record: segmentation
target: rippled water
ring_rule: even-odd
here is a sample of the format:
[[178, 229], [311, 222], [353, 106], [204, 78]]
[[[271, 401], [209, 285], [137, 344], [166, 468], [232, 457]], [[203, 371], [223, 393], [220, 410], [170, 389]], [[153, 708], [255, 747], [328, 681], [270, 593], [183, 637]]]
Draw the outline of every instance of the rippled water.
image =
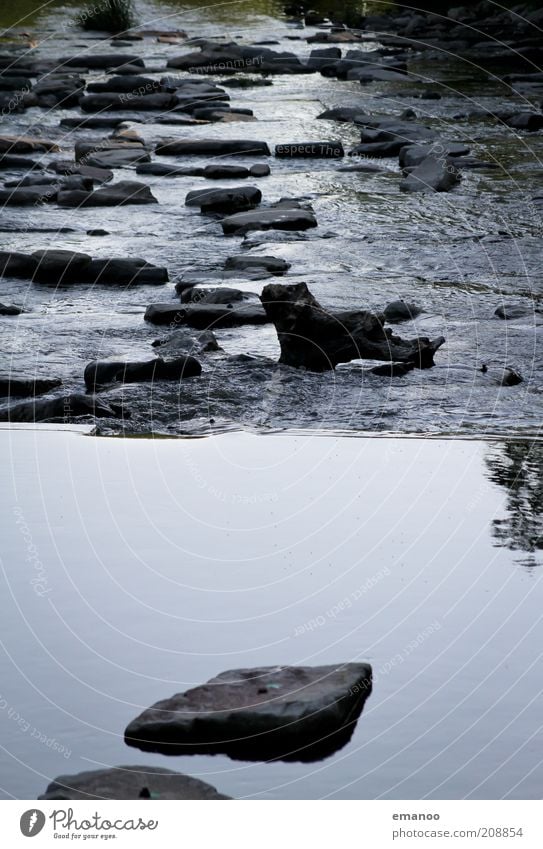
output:
[[[251, 252], [280, 255], [292, 263], [286, 282], [305, 281], [323, 304], [333, 308], [381, 308], [399, 296], [414, 301], [425, 310], [417, 320], [399, 326], [400, 335], [444, 335], [448, 341], [436, 356], [436, 368], [393, 380], [366, 374], [360, 362], [339, 367], [334, 374], [314, 375], [276, 365], [278, 346], [275, 332], [269, 327], [248, 327], [217, 332], [224, 353], [203, 357], [203, 376], [178, 385], [129, 386], [107, 391], [106, 398], [123, 398], [132, 415], [125, 428], [135, 432], [200, 433], [219, 428], [320, 428], [325, 430], [500, 434], [536, 434], [543, 411], [539, 305], [542, 292], [540, 212], [530, 200], [541, 178], [542, 134], [522, 134], [490, 122], [457, 120], [452, 117], [474, 106], [493, 109], [526, 102], [483, 72], [450, 59], [447, 63], [411, 64], [410, 71], [424, 74], [443, 97], [438, 101], [420, 101], [416, 85], [372, 84], [364, 87], [315, 75], [274, 77], [272, 87], [230, 91], [233, 103], [253, 108], [258, 121], [187, 128], [136, 125], [148, 141], [164, 137], [250, 137], [275, 142], [340, 138], [348, 147], [359, 140], [353, 126], [314, 120], [324, 107], [356, 100], [369, 112], [395, 116], [410, 106], [445, 139], [469, 142], [474, 155], [500, 166], [492, 170], [465, 172], [460, 187], [445, 195], [400, 194], [397, 160], [380, 160], [386, 171], [377, 174], [341, 173], [334, 162], [271, 160], [272, 175], [258, 183], [267, 202], [286, 196], [311, 198], [320, 227], [306, 237], [268, 235]], [[224, 238], [217, 222], [183, 206], [186, 192], [203, 184], [198, 178], [150, 178], [145, 178], [161, 203], [157, 206], [76, 210], [12, 208], [1, 211], [1, 240], [6, 248], [29, 250], [53, 246], [85, 251], [95, 256], [136, 255], [169, 268], [172, 279], [187, 272], [201, 273], [203, 281], [240, 247], [240, 238]], [[166, 333], [142, 322], [146, 305], [174, 297], [173, 284], [124, 291], [94, 287], [52, 290], [14, 280], [1, 281], [2, 300], [19, 302], [32, 311], [17, 319], [1, 318], [3, 345], [11, 351], [10, 367], [15, 371], [60, 376], [69, 389], [82, 389], [83, 367], [93, 358], [115, 356], [147, 359], [154, 351], [149, 344]], [[235, 8], [208, 11], [144, 6], [153, 25], [186, 28], [191, 36], [226, 35], [250, 42], [272, 37], [280, 40], [280, 47], [307, 55], [306, 32], [276, 18]], [[10, 131], [40, 130], [49, 137], [60, 138], [68, 159], [74, 140], [102, 138], [103, 132], [84, 130], [64, 136], [57, 126], [61, 118], [77, 113], [69, 110], [31, 110], [9, 122]], [[74, 53], [90, 44], [86, 34], [57, 30], [71, 15], [61, 6], [42, 18], [44, 56]], [[179, 54], [181, 49], [147, 40], [136, 48], [159, 77], [168, 56]], [[503, 322], [492, 315], [500, 304], [511, 301], [527, 303], [534, 311], [522, 320]], [[502, 388], [492, 381], [491, 372], [506, 365], [518, 369], [525, 379], [519, 386]], [[263, 284], [233, 280], [228, 284], [259, 292]], [[107, 229], [111, 235], [99, 238], [85, 235], [93, 226]], [[131, 169], [116, 169], [116, 180], [135, 176]], [[489, 375], [479, 373], [482, 363], [489, 365]]]

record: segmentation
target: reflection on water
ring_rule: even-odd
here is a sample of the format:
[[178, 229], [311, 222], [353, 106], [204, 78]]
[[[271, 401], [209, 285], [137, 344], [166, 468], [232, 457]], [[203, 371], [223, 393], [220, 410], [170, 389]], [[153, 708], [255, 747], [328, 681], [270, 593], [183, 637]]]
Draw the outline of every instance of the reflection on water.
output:
[[540, 565], [543, 559], [540, 553], [543, 549], [543, 444], [535, 442], [525, 442], [509, 441], [494, 449], [486, 459], [490, 480], [504, 487], [507, 492], [507, 515], [503, 518], [495, 519], [492, 524], [492, 532], [496, 545], [527, 553], [531, 556], [521, 559], [522, 564], [528, 567]]

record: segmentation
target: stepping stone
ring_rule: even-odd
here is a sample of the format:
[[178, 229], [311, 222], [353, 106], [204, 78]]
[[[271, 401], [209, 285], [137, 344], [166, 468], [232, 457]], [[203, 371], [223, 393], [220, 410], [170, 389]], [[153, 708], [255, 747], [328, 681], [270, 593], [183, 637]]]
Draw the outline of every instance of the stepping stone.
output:
[[192, 357], [182, 357], [167, 361], [159, 357], [145, 362], [99, 361], [93, 361], [86, 366], [84, 373], [84, 381], [88, 391], [93, 391], [98, 387], [114, 382], [125, 383], [148, 382], [158, 380], [178, 380], [191, 377], [200, 376], [202, 370], [199, 362]]
[[221, 223], [224, 234], [243, 234], [252, 230], [266, 230], [270, 229], [287, 230], [305, 230], [309, 228], [317, 227], [317, 221], [313, 213], [308, 210], [276, 207], [271, 209], [262, 209], [240, 213], [224, 218]]
[[215, 304], [184, 304], [175, 306], [170, 303], [161, 303], [151, 304], [145, 312], [144, 319], [152, 324], [177, 326], [183, 324], [202, 330], [239, 326], [249, 324], [259, 325], [269, 322], [265, 311], [259, 303], [242, 302], [229, 305]]
[[187, 775], [159, 767], [130, 765], [98, 770], [82, 772], [74, 775], [61, 775], [49, 784], [44, 794], [37, 798], [44, 800], [86, 800], [105, 799], [128, 800], [144, 799], [171, 800], [226, 800], [230, 798], [218, 792], [213, 786]]
[[317, 760], [330, 754], [345, 744], [351, 736], [366, 699], [371, 691], [371, 667], [363, 663], [350, 663], [339, 666], [301, 667], [268, 667], [230, 670], [199, 686], [155, 704], [130, 723], [125, 732], [125, 743], [140, 749], [168, 754], [194, 754], [225, 753], [231, 757], [252, 760], [281, 759], [303, 761]]
[[276, 145], [275, 150], [275, 156], [278, 158], [342, 158], [344, 155], [344, 150], [341, 142], [333, 141], [328, 142], [306, 142], [283, 144]]
[[157, 155], [181, 156], [186, 155], [209, 155], [213, 156], [243, 154], [270, 156], [270, 151], [267, 142], [247, 140], [232, 140], [200, 139], [196, 140], [163, 141], [158, 144], [155, 151]]
[[48, 379], [44, 378], [26, 377], [18, 377], [11, 375], [0, 375], [0, 397], [17, 397], [34, 396], [48, 392], [61, 385], [62, 380], [54, 378]]

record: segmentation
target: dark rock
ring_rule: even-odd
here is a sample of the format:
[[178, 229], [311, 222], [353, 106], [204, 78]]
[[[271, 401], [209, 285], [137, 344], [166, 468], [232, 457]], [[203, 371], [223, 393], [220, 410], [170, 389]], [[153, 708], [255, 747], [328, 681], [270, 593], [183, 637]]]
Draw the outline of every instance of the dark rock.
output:
[[25, 154], [37, 152], [58, 152], [59, 148], [57, 143], [40, 137], [0, 135], [0, 153], [5, 154]]
[[183, 327], [175, 330], [165, 338], [153, 341], [152, 347], [160, 347], [160, 355], [177, 356], [181, 354], [194, 356], [211, 352], [216, 352], [221, 350], [215, 335], [212, 331], [208, 330], [198, 332], [194, 332], [191, 328]]
[[202, 330], [239, 326], [247, 324], [263, 324], [269, 321], [265, 311], [259, 304], [243, 302], [230, 305], [215, 304], [190, 304], [173, 306], [169, 303], [150, 304], [145, 313], [145, 320], [153, 324], [178, 326], [183, 323], [191, 327]]
[[462, 143], [437, 142], [433, 144], [423, 145], [411, 145], [403, 147], [399, 154], [399, 161], [400, 167], [404, 168], [415, 167], [430, 155], [447, 158], [452, 157], [462, 157], [470, 154], [470, 148]]
[[392, 378], [395, 377], [403, 377], [415, 368], [414, 363], [396, 363], [392, 362], [371, 368], [369, 371], [374, 375]]
[[501, 386], [514, 386], [519, 384], [523, 382], [523, 378], [517, 370], [508, 367], [504, 369], [501, 375], [499, 382]]
[[228, 165], [219, 163], [204, 167], [202, 175], [207, 179], [242, 179], [247, 178], [251, 175], [249, 169], [243, 166], [233, 165]]
[[21, 422], [32, 422], [56, 420], [67, 422], [82, 416], [90, 416], [112, 418], [119, 418], [123, 416], [122, 411], [115, 405], [108, 404], [93, 396], [78, 394], [70, 394], [50, 400], [42, 399], [29, 401], [10, 406], [0, 410], [0, 421]]
[[110, 235], [109, 231], [99, 228], [95, 228], [93, 229], [87, 230], [86, 233], [88, 236], [97, 237], [102, 237]]
[[91, 94], [80, 98], [80, 107], [84, 112], [91, 113], [115, 110], [153, 111], [157, 110], [164, 111], [173, 109], [179, 104], [176, 95], [161, 93], [149, 94], [145, 96], [137, 96], [108, 93], [101, 94]]
[[183, 290], [180, 294], [180, 299], [182, 303], [193, 304], [219, 304], [226, 305], [250, 300], [258, 297], [253, 293], [247, 293], [240, 290], [227, 287], [213, 288], [207, 288], [194, 286]]
[[294, 209], [277, 207], [270, 209], [264, 209], [241, 213], [226, 217], [220, 223], [225, 234], [243, 234], [252, 230], [266, 230], [270, 229], [287, 230], [304, 230], [317, 226], [317, 221], [312, 212], [304, 209]]
[[275, 146], [275, 156], [279, 158], [342, 158], [344, 155], [344, 150], [340, 141], [331, 141], [329, 142], [307, 142], [280, 144]]
[[198, 70], [199, 73], [216, 74], [228, 73], [228, 74], [251, 71], [258, 73], [284, 74], [313, 72], [314, 69], [304, 65], [296, 55], [291, 53], [274, 51], [266, 47], [259, 47], [240, 45], [233, 42], [220, 44], [211, 41], [201, 40], [199, 44], [201, 51], [170, 58], [167, 66], [183, 70]]
[[153, 196], [149, 187], [145, 184], [133, 181], [121, 181], [113, 185], [105, 187], [89, 193], [78, 191], [59, 191], [57, 200], [60, 207], [76, 207], [115, 206], [133, 204], [145, 204], [158, 203], [157, 199]]
[[0, 154], [0, 170], [20, 170], [26, 172], [33, 170], [39, 170], [43, 168], [43, 166], [39, 161], [23, 156], [8, 154]]
[[48, 392], [61, 385], [62, 381], [59, 379], [50, 379], [30, 377], [15, 377], [11, 375], [0, 375], [0, 397], [17, 397], [34, 396]]
[[129, 765], [100, 770], [82, 772], [75, 775], [61, 775], [49, 784], [44, 794], [37, 798], [44, 800], [91, 800], [104, 799], [127, 800], [145, 799], [170, 800], [226, 800], [231, 798], [221, 794], [212, 786], [192, 777], [176, 772], [158, 767]]
[[204, 176], [204, 168], [188, 168], [167, 164], [154, 162], [147, 162], [136, 165], [136, 174], [148, 174], [156, 176], [178, 177], [193, 176], [199, 177]]
[[511, 128], [523, 130], [530, 132], [534, 132], [543, 128], [543, 114], [539, 113], [521, 112], [505, 120], [505, 123]]
[[7, 206], [32, 206], [52, 202], [57, 199], [57, 190], [55, 186], [41, 185], [23, 187], [10, 189], [0, 189], [0, 205]]
[[38, 251], [30, 255], [16, 252], [0, 252], [0, 275], [33, 280], [38, 283], [53, 285], [72, 283], [131, 285], [158, 285], [168, 281], [167, 268], [155, 266], [140, 258], [115, 258], [93, 259], [87, 254], [61, 250], [51, 249]]
[[85, 163], [89, 166], [104, 169], [118, 168], [127, 167], [141, 163], [149, 163], [151, 158], [149, 154], [139, 146], [125, 146], [116, 150], [106, 150], [99, 152], [91, 153], [85, 156]]
[[202, 212], [216, 212], [233, 213], [239, 211], [253, 209], [262, 201], [262, 194], [260, 190], [252, 185], [243, 187], [193, 190], [186, 195], [185, 205], [199, 207]]
[[60, 126], [69, 129], [114, 129], [121, 124], [125, 122], [137, 123], [142, 122], [143, 118], [139, 113], [123, 113], [122, 115], [108, 116], [101, 116], [97, 117], [89, 115], [72, 118], [63, 118], [60, 122]]
[[178, 380], [201, 375], [201, 365], [194, 357], [183, 357], [172, 360], [165, 360], [159, 357], [145, 362], [99, 361], [93, 361], [86, 366], [84, 373], [84, 381], [88, 391], [93, 391], [101, 386], [114, 382], [125, 383], [146, 382], [160, 380]]
[[143, 95], [160, 91], [161, 87], [160, 81], [141, 75], [124, 74], [111, 76], [103, 82], [92, 82], [87, 85], [87, 91], [90, 93], [102, 93], [106, 92], [121, 93], [136, 93]]
[[222, 155], [249, 154], [259, 156], [270, 156], [270, 151], [267, 142], [249, 140], [215, 139], [200, 139], [196, 140], [164, 140], [156, 146], [156, 155], [186, 156], [184, 155], [206, 155], [217, 156]]
[[167, 268], [156, 266], [140, 258], [107, 258], [105, 259], [93, 259], [83, 270], [80, 276], [80, 281], [95, 284], [121, 285], [126, 287], [136, 285], [161, 285], [167, 282], [169, 278]]
[[349, 156], [353, 157], [388, 158], [396, 157], [405, 145], [405, 141], [397, 140], [393, 141], [372, 143], [365, 143], [357, 145], [349, 152]]
[[23, 308], [12, 304], [8, 304], [0, 303], [0, 315], [5, 316], [14, 316], [19, 315], [25, 312]]
[[269, 176], [271, 172], [270, 166], [266, 164], [255, 164], [250, 167], [249, 171], [251, 176], [257, 178], [262, 177]]
[[269, 319], [275, 324], [281, 348], [280, 363], [297, 367], [304, 367], [312, 371], [323, 371], [333, 369], [339, 363], [357, 359], [376, 359], [394, 362], [411, 362], [420, 369], [432, 366], [435, 352], [444, 342], [443, 336], [433, 341], [423, 337], [412, 340], [403, 340], [384, 327], [384, 316], [362, 311], [330, 313], [323, 308], [309, 291], [305, 283], [291, 285], [270, 284], [263, 288], [261, 300]]
[[147, 751], [157, 751], [167, 754], [190, 754], [225, 753], [231, 757], [252, 760], [280, 759], [298, 761], [314, 761], [331, 754], [345, 744], [351, 736], [365, 702], [371, 691], [371, 667], [366, 664], [347, 664], [340, 666], [306, 667], [269, 667], [233, 670], [225, 672], [203, 685], [155, 704], [130, 723], [125, 732], [125, 743]]
[[86, 51], [73, 57], [62, 58], [57, 60], [57, 67], [76, 68], [87, 68], [90, 70], [103, 70], [118, 71], [121, 66], [130, 65], [140, 68], [144, 67], [144, 61], [139, 56], [119, 53], [105, 54], [92, 53]]
[[422, 309], [415, 305], [401, 300], [397, 300], [387, 305], [383, 312], [386, 321], [390, 323], [396, 323], [413, 319], [422, 313]]
[[262, 269], [272, 274], [277, 275], [285, 274], [292, 265], [283, 259], [271, 256], [265, 256], [257, 255], [253, 256], [245, 255], [237, 255], [230, 257], [225, 260], [224, 268], [243, 272], [248, 271], [250, 272]]
[[50, 164], [48, 168], [62, 175], [67, 176], [78, 175], [92, 179], [94, 183], [102, 184], [111, 181], [114, 175], [111, 170], [93, 167], [88, 165], [77, 164], [69, 161], [58, 161]]
[[407, 192], [427, 192], [431, 191], [442, 192], [448, 191], [456, 185], [460, 178], [460, 173], [454, 164], [453, 159], [434, 155], [428, 156], [405, 177], [400, 184], [400, 191]]
[[328, 48], [318, 48], [311, 51], [308, 63], [309, 67], [314, 68], [316, 71], [320, 71], [322, 67], [326, 66], [332, 62], [341, 58], [341, 49], [337, 47], [332, 47]]

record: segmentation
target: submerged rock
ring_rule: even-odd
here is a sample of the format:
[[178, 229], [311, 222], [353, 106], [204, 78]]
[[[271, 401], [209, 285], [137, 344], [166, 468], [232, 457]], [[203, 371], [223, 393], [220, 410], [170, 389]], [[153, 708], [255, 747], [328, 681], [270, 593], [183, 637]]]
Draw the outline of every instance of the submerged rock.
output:
[[258, 297], [255, 293], [248, 293], [241, 290], [227, 287], [209, 288], [195, 286], [190, 288], [185, 288], [180, 295], [180, 299], [182, 303], [197, 304], [231, 304], [246, 301], [253, 300]]
[[146, 321], [155, 324], [176, 326], [183, 323], [191, 327], [203, 330], [239, 326], [247, 324], [263, 324], [269, 321], [266, 312], [260, 304], [242, 301], [231, 305], [211, 304], [189, 304], [173, 306], [169, 303], [163, 303], [151, 304], [147, 309], [144, 317]]
[[191, 328], [183, 327], [175, 330], [165, 338], [154, 340], [152, 344], [153, 347], [160, 347], [160, 352], [162, 355], [177, 356], [181, 353], [194, 355], [220, 351], [221, 349], [214, 333], [209, 330], [198, 332], [194, 332]]
[[503, 320], [511, 320], [528, 316], [533, 316], [535, 312], [539, 311], [534, 305], [514, 304], [501, 304], [495, 311], [494, 315]]
[[194, 357], [182, 357], [171, 360], [165, 360], [159, 357], [145, 362], [101, 361], [93, 361], [86, 366], [84, 373], [84, 379], [87, 390], [92, 391], [101, 386], [114, 382], [124, 383], [145, 382], [160, 380], [178, 380], [196, 376], [200, 376], [202, 370], [199, 362]]
[[225, 753], [231, 757], [252, 760], [280, 759], [298, 761], [313, 761], [328, 756], [345, 744], [352, 734], [365, 702], [371, 691], [371, 666], [363, 663], [350, 663], [340, 666], [302, 667], [268, 667], [230, 670], [221, 674], [207, 683], [157, 703], [131, 722], [125, 732], [125, 743], [146, 751], [156, 751], [166, 754], [192, 754]]
[[115, 184], [91, 192], [73, 191], [59, 191], [57, 200], [60, 207], [86, 207], [115, 206], [135, 204], [139, 205], [146, 204], [158, 204], [148, 185], [134, 181], [121, 181]]
[[37, 798], [44, 800], [88, 800], [105, 799], [128, 800], [146, 799], [167, 800], [226, 800], [230, 798], [218, 792], [213, 786], [192, 777], [159, 767], [130, 765], [83, 772], [73, 775], [61, 775], [49, 784], [44, 794]]
[[267, 314], [276, 327], [281, 348], [280, 363], [313, 371], [324, 371], [332, 369], [339, 363], [357, 359], [375, 359], [396, 362], [409, 362], [420, 368], [427, 368], [433, 365], [435, 351], [446, 341], [442, 336], [433, 341], [423, 336], [412, 340], [404, 340], [393, 335], [390, 329], [384, 329], [384, 316], [361, 310], [357, 311], [330, 313], [322, 307], [310, 292], [305, 283], [290, 285], [270, 284], [263, 288], [261, 300]]
[[415, 368], [414, 363], [396, 363], [392, 362], [371, 368], [369, 371], [374, 375], [393, 378], [394, 377], [403, 377]]

